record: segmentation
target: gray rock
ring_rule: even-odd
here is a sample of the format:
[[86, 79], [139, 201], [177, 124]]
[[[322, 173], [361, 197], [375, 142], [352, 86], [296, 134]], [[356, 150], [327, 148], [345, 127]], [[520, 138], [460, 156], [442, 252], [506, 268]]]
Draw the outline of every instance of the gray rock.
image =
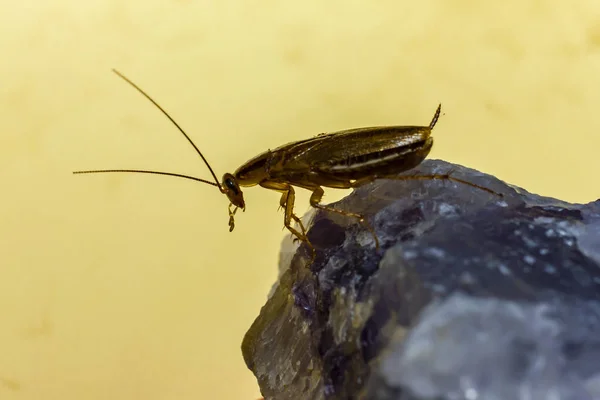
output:
[[364, 214], [375, 228], [382, 247], [377, 251], [370, 233], [353, 219], [331, 213], [315, 212], [308, 237], [319, 252], [315, 263], [307, 268], [310, 252], [301, 244], [291, 257], [281, 257], [280, 276], [263, 308], [242, 343], [244, 359], [257, 378], [265, 399], [457, 399], [476, 400], [600, 399], [600, 201], [582, 205], [534, 195], [483, 173], [437, 160], [428, 160], [405, 175], [447, 173], [502, 194], [502, 198], [468, 185], [442, 180], [380, 180], [362, 187], [333, 206]]

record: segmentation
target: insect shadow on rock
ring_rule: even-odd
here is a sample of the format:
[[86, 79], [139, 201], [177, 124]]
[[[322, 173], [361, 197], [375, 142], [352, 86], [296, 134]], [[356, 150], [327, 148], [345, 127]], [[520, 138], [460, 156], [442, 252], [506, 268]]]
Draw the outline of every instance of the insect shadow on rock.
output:
[[[324, 193], [323, 187], [342, 189], [356, 188], [377, 179], [414, 180], [448, 180], [472, 186], [498, 196], [502, 195], [482, 186], [450, 176], [450, 172], [443, 174], [398, 176], [420, 164], [430, 152], [434, 141], [431, 135], [440, 115], [441, 103], [437, 108], [429, 126], [389, 126], [367, 127], [322, 134], [307, 139], [289, 143], [256, 156], [237, 169], [233, 174], [226, 172], [220, 182], [207, 160], [191, 139], [166, 111], [144, 91], [118, 71], [112, 70], [136, 89], [157, 107], [178, 129], [194, 148], [209, 170], [215, 182], [191, 176], [167, 172], [131, 169], [118, 169], [75, 171], [74, 174], [119, 172], [152, 174], [179, 177], [216, 186], [229, 200], [229, 232], [235, 228], [234, 218], [238, 208], [245, 212], [245, 203], [241, 187], [259, 186], [282, 193], [280, 204], [284, 211], [284, 226], [300, 241], [306, 243], [312, 253], [311, 264], [316, 256], [316, 252], [309, 240], [303, 223], [294, 213], [295, 187], [311, 190], [310, 205], [314, 208], [336, 213], [357, 219], [372, 234], [376, 248], [379, 248], [379, 241], [374, 230], [361, 214], [337, 209], [320, 203]], [[292, 226], [292, 222], [297, 223], [299, 230]]]

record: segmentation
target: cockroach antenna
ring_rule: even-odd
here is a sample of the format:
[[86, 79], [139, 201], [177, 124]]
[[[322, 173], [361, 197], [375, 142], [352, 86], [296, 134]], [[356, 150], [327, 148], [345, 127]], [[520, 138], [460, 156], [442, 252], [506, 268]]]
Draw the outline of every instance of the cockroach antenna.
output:
[[209, 170], [214, 179], [214, 182], [192, 176], [182, 174], [167, 172], [149, 170], [127, 169], [116, 169], [92, 170], [74, 171], [73, 174], [109, 173], [119, 172], [120, 173], [142, 173], [160, 175], [170, 176], [188, 179], [218, 187], [220, 191], [224, 193], [225, 191], [218, 180], [212, 168], [203, 154], [187, 134], [173, 118], [149, 95], [132, 81], [115, 69], [111, 70], [133, 87], [157, 107], [175, 126], [193, 147], [197, 153], [202, 159]]

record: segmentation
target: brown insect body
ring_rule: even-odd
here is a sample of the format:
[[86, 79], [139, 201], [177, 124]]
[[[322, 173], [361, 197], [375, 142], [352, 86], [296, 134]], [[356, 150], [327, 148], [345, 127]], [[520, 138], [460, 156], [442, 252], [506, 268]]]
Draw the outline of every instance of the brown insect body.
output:
[[[305, 230], [300, 221], [293, 213], [293, 206], [295, 195], [294, 186], [312, 191], [311, 206], [355, 217], [364, 223], [363, 216], [343, 211], [319, 204], [323, 194], [323, 187], [344, 189], [356, 187], [376, 179], [392, 176], [415, 167], [423, 161], [429, 153], [433, 144], [433, 139], [430, 135], [439, 117], [441, 110], [440, 104], [429, 126], [392, 126], [359, 128], [324, 134], [308, 139], [290, 143], [263, 153], [250, 160], [224, 179], [224, 186], [229, 186], [226, 179], [233, 179], [239, 186], [248, 187], [259, 185], [265, 188], [282, 192], [280, 204], [285, 210], [284, 225], [299, 239], [308, 243]], [[237, 201], [227, 193], [232, 204], [243, 209], [244, 204], [240, 189]], [[302, 232], [295, 230], [291, 225], [291, 219], [300, 225]], [[377, 244], [377, 237], [369, 226]], [[230, 219], [230, 227], [234, 223]]]
[[[241, 166], [233, 174], [225, 173], [220, 183], [206, 159], [188, 136], [179, 126], [150, 96], [121, 74], [114, 71], [139, 91], [161, 110], [175, 125], [196, 150], [211, 172], [214, 182], [190, 176], [165, 172], [138, 170], [107, 170], [77, 171], [73, 173], [130, 172], [175, 176], [190, 179], [215, 186], [230, 199], [229, 220], [230, 231], [234, 230], [234, 216], [238, 208], [245, 210], [245, 203], [241, 187], [259, 186], [282, 193], [280, 205], [284, 210], [284, 225], [293, 234], [311, 248], [314, 260], [315, 251], [307, 237], [302, 221], [294, 213], [295, 187], [311, 190], [310, 205], [316, 208], [356, 218], [372, 233], [377, 248], [379, 243], [374, 231], [364, 219], [362, 215], [337, 209], [320, 203], [324, 193], [323, 187], [346, 189], [357, 187], [374, 180], [383, 178], [402, 179], [445, 179], [463, 183], [494, 193], [488, 189], [445, 175], [397, 176], [402, 172], [409, 170], [420, 164], [430, 152], [433, 144], [432, 131], [438, 120], [441, 110], [440, 104], [428, 126], [387, 126], [352, 129], [326, 134], [321, 134], [308, 139], [290, 143], [265, 152], [253, 158]], [[300, 231], [292, 226], [292, 221], [299, 225]]]
[[271, 151], [264, 152], [237, 169], [233, 175], [241, 186], [253, 186], [264, 181], [298, 182], [298, 186], [322, 185], [337, 188], [351, 188], [353, 181], [368, 177], [395, 174], [413, 168], [422, 162], [429, 153], [434, 141], [430, 136], [432, 128], [413, 126], [399, 126], [397, 127], [373, 127], [356, 129], [321, 135], [311, 139], [287, 144]]
[[[248, 187], [273, 183], [288, 183], [294, 186], [306, 188], [321, 186], [344, 189], [353, 187], [356, 180], [397, 174], [415, 167], [423, 161], [429, 153], [434, 142], [430, 135], [433, 127], [405, 126], [359, 128], [320, 135], [310, 139], [290, 143], [265, 152], [253, 158], [237, 169], [231, 177], [241, 186]], [[439, 107], [431, 124], [434, 125], [440, 111]]]

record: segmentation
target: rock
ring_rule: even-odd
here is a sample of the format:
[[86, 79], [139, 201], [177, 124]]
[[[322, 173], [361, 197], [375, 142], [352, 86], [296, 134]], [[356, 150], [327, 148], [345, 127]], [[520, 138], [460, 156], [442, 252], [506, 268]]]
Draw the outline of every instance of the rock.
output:
[[489, 400], [600, 399], [600, 200], [583, 205], [535, 195], [482, 173], [438, 160], [428, 160], [404, 175], [446, 173], [500, 193], [502, 197], [468, 185], [444, 180], [379, 180], [360, 188], [333, 206], [364, 214], [375, 229], [382, 246], [377, 251], [371, 234], [354, 219], [328, 212], [316, 212], [308, 234], [319, 255], [309, 268], [310, 252], [303, 244], [288, 258], [282, 250], [280, 276], [260, 314], [243, 339], [242, 350], [247, 365], [256, 376], [264, 399], [484, 399]]

